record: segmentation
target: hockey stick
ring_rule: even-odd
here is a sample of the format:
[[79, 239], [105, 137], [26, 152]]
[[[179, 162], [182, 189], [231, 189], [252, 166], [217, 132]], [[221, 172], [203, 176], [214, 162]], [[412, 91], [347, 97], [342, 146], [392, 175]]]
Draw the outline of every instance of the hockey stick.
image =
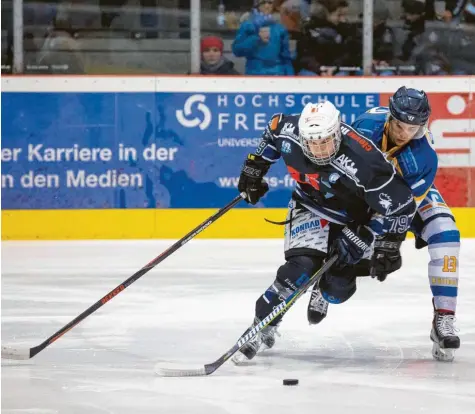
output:
[[27, 348], [1, 347], [1, 358], [20, 360], [26, 360], [30, 359], [57, 340], [67, 332], [90, 315], [100, 308], [153, 268], [179, 249], [185, 244], [204, 230], [241, 201], [247, 197], [246, 193], [242, 192], [224, 207], [205, 221], [195, 228], [134, 274], [70, 322], [39, 345], [32, 348]]
[[333, 255], [329, 260], [325, 262], [321, 268], [304, 284], [299, 287], [296, 291], [272, 310], [260, 323], [255, 326], [248, 332], [242, 335], [237, 341], [233, 347], [215, 361], [205, 365], [201, 368], [191, 369], [156, 368], [156, 375], [164, 377], [177, 377], [206, 376], [212, 374], [230, 358], [244, 345], [253, 338], [264, 328], [268, 325], [282, 313], [289, 310], [290, 308], [302, 294], [304, 294], [313, 282], [320, 281], [322, 275], [337, 261], [337, 256]]

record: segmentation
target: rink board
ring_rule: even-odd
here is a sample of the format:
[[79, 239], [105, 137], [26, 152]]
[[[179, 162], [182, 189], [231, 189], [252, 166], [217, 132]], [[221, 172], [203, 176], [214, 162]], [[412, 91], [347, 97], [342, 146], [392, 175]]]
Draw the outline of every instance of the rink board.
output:
[[[162, 238], [179, 239], [214, 213], [216, 209], [165, 209], [161, 210], [145, 209], [129, 210], [34, 210], [2, 211], [2, 239], [11, 240], [46, 239], [50, 240], [73, 239], [133, 239]], [[276, 221], [285, 220], [286, 209], [263, 209], [233, 209], [208, 228], [198, 238], [283, 238], [283, 227], [265, 222], [265, 218]], [[475, 208], [453, 208], [462, 237], [475, 238]]]
[[[428, 93], [432, 108], [430, 125], [439, 159], [439, 168], [435, 183], [449, 206], [456, 207], [457, 221], [465, 237], [474, 237], [475, 231], [470, 219], [475, 207], [475, 76], [431, 77], [358, 78], [284, 77], [222, 77], [218, 78], [187, 76], [2, 76], [2, 239], [62, 239], [179, 238], [236, 196], [240, 169], [247, 154], [254, 151], [269, 118], [276, 112], [298, 113], [307, 102], [331, 101], [339, 108], [345, 121], [351, 123], [358, 115], [375, 106], [387, 104], [389, 96], [403, 84], [424, 89]], [[270, 191], [255, 208], [243, 202], [203, 233], [203, 237], [218, 238], [282, 237], [283, 228], [265, 222], [264, 217], [282, 221], [294, 183], [284, 163], [280, 161], [268, 173]]]

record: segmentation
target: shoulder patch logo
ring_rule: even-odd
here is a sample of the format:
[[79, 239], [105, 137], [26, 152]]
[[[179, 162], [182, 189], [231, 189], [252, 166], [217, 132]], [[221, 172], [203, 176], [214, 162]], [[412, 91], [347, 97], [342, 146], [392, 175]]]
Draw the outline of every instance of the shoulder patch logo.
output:
[[295, 127], [296, 126], [290, 123], [285, 123], [281, 131], [281, 134], [294, 135]]
[[392, 200], [389, 195], [388, 195], [384, 193], [380, 193], [379, 196], [379, 204], [384, 208], [387, 210], [389, 210], [392, 205]]

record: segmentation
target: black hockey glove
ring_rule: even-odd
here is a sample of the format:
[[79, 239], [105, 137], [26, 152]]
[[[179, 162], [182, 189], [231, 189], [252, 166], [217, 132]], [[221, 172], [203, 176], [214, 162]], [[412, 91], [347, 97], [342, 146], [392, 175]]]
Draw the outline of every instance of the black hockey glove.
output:
[[338, 254], [338, 259], [336, 263], [337, 266], [353, 265], [359, 262], [363, 257], [365, 253], [371, 246], [374, 240], [374, 235], [366, 226], [360, 226], [355, 230], [354, 230], [347, 226], [342, 230], [340, 235], [338, 236], [333, 245], [332, 252]]
[[402, 259], [400, 253], [400, 247], [406, 236], [406, 232], [402, 234], [398, 233], [388, 233], [383, 236], [375, 238], [374, 251], [370, 265], [370, 273], [371, 277], [376, 278], [381, 282], [386, 279], [387, 275], [400, 269], [402, 265]]
[[238, 188], [239, 192], [246, 192], [247, 196], [246, 201], [254, 205], [266, 194], [269, 188], [268, 185], [263, 178], [267, 172], [271, 164], [260, 157], [252, 154], [249, 154], [242, 168], [238, 184]]

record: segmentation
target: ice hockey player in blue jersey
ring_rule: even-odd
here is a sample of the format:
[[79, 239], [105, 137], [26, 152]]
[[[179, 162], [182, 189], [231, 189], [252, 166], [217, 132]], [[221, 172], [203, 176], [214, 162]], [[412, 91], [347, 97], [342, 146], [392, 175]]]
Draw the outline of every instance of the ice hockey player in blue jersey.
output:
[[[324, 295], [334, 303], [343, 303], [356, 292], [357, 265], [361, 260], [374, 258], [373, 245], [374, 238], [394, 231], [399, 237], [407, 231], [416, 211], [415, 201], [410, 188], [394, 167], [374, 144], [341, 121], [341, 114], [330, 101], [318, 104], [307, 103], [301, 114], [288, 115], [278, 114], [272, 117], [254, 154], [249, 154], [242, 169], [238, 186], [239, 192], [246, 192], [248, 203], [255, 204], [268, 191], [268, 184], [263, 180], [270, 166], [282, 158], [296, 183], [289, 205], [285, 229], [285, 263], [277, 269], [275, 280], [256, 301], [254, 321], [249, 330], [267, 316], [277, 306], [291, 295], [319, 269], [328, 255], [337, 254], [338, 260], [321, 279], [320, 286]], [[271, 348], [275, 341], [275, 330], [281, 319], [280, 315], [240, 349], [233, 359], [237, 363], [242, 358], [253, 359], [262, 344]], [[371, 259], [370, 266], [371, 272], [377, 272], [371, 267], [379, 265]]]
[[[427, 127], [431, 110], [427, 96], [423, 91], [411, 88], [400, 87], [390, 99], [389, 107], [376, 107], [359, 116], [351, 126], [376, 144], [393, 164], [411, 188], [418, 207], [417, 212], [410, 229], [416, 237], [416, 248], [420, 249], [428, 245], [430, 260], [428, 266], [428, 275], [433, 297], [434, 313], [430, 338], [433, 342], [432, 352], [435, 359], [447, 361], [453, 360], [455, 350], [461, 345], [454, 326], [457, 298], [459, 263], [460, 234], [456, 226], [454, 216], [434, 184], [438, 164], [436, 152], [433, 148], [432, 136]], [[400, 268], [401, 262], [399, 251], [400, 241], [391, 247], [380, 250], [380, 258], [373, 258], [382, 264], [374, 276], [382, 281], [390, 273]], [[318, 323], [327, 315], [328, 303], [318, 289], [313, 291], [308, 307], [308, 319], [311, 324]], [[379, 244], [376, 238], [375, 245]]]

